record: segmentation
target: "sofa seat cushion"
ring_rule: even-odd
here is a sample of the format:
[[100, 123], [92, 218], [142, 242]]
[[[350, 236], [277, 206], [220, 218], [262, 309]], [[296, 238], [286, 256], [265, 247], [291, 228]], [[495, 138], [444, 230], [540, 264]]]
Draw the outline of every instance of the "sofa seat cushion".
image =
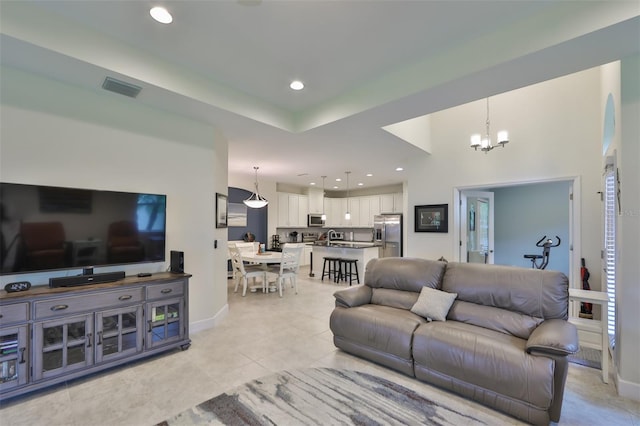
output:
[[354, 343], [407, 360], [411, 360], [411, 353], [413, 333], [419, 325], [426, 323], [425, 319], [406, 310], [385, 306], [369, 304], [352, 308], [335, 308], [330, 317], [330, 327], [334, 335], [334, 340], [342, 338]]
[[[550, 358], [533, 356], [526, 353], [525, 348], [526, 341], [522, 339], [492, 330], [454, 321], [425, 323], [414, 332], [413, 355], [415, 362], [415, 374], [417, 378], [428, 381], [428, 374], [420, 371], [437, 372], [458, 382], [462, 382], [521, 401], [524, 401], [538, 408], [545, 410], [549, 408], [553, 399], [554, 361]], [[451, 390], [456, 390], [452, 385]]]

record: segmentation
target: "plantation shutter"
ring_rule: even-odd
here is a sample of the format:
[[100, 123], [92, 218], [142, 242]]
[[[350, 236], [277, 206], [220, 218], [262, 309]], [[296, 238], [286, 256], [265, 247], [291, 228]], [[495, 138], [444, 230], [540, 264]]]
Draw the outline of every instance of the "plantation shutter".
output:
[[606, 289], [608, 297], [608, 308], [607, 317], [608, 331], [611, 347], [615, 348], [616, 296], [616, 209], [616, 199], [617, 187], [616, 182], [615, 169], [613, 165], [607, 165], [605, 170], [604, 183], [604, 249], [603, 254], [604, 270], [606, 282]]

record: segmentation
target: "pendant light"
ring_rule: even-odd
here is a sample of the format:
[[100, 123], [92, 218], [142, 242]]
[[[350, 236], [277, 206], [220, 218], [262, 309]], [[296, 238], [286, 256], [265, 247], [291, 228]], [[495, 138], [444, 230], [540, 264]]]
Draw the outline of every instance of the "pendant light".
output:
[[351, 219], [351, 215], [349, 211], [349, 174], [351, 173], [350, 171], [346, 171], [345, 173], [347, 177], [347, 210], [345, 214], [345, 220], [349, 220]]
[[327, 176], [321, 176], [322, 180], [322, 190], [323, 188], [322, 197], [322, 212], [321, 219], [323, 222], [326, 221], [325, 206], [325, 180]]
[[489, 105], [489, 97], [486, 100], [486, 106], [487, 116], [485, 126], [486, 124], [486, 132], [484, 138], [479, 134], [475, 134], [471, 136], [470, 147], [477, 151], [479, 147], [480, 150], [486, 153], [492, 150], [499, 145], [503, 147], [509, 142], [508, 137], [508, 132], [505, 130], [499, 131], [497, 134], [497, 144], [495, 145], [492, 143], [490, 135], [490, 128]]
[[267, 199], [259, 195], [258, 186], [258, 179], [257, 175], [259, 167], [254, 166], [255, 174], [255, 192], [251, 194], [249, 198], [242, 202], [250, 208], [260, 208], [265, 207], [268, 203]]

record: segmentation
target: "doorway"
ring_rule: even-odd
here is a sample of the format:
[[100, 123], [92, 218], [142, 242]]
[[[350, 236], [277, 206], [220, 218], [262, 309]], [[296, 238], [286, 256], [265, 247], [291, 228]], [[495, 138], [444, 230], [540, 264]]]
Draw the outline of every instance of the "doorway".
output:
[[[475, 263], [494, 264], [494, 225], [495, 211], [494, 192], [488, 191], [477, 191], [463, 190], [461, 193], [461, 212], [465, 212], [462, 216], [460, 221], [462, 241], [460, 247], [465, 249], [465, 253], [460, 255], [466, 257], [466, 262]], [[466, 218], [466, 224], [461, 220]]]
[[558, 235], [562, 241], [561, 245], [552, 249], [548, 269], [558, 270], [566, 274], [571, 282], [580, 274], [580, 253], [573, 249], [580, 246], [580, 234], [573, 230], [580, 229], [580, 177], [500, 184], [478, 187], [459, 187], [454, 189], [454, 241], [460, 241], [456, 260], [461, 262], [490, 263], [523, 267], [532, 267], [531, 261], [524, 258], [524, 254], [542, 254], [542, 248], [536, 247], [536, 241], [545, 236], [554, 239]]

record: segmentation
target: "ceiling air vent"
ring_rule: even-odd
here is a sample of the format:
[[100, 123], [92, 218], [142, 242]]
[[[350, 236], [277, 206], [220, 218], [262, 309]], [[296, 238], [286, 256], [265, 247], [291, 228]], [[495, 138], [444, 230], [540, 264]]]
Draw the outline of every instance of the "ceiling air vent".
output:
[[133, 98], [136, 98], [140, 92], [142, 88], [138, 86], [119, 80], [110, 77], [106, 77], [103, 83], [102, 88], [106, 90], [110, 91]]

